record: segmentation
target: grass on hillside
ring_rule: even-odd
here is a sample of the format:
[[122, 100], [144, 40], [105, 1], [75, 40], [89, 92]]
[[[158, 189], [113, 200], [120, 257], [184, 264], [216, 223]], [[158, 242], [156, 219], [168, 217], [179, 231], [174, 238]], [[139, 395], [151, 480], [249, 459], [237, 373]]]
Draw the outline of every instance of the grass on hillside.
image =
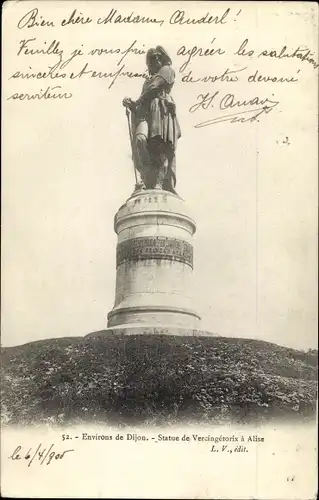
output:
[[92, 422], [101, 422], [121, 424], [172, 424], [182, 421], [190, 422], [223, 423], [238, 422], [242, 423], [263, 422], [280, 418], [308, 419], [314, 417], [316, 406], [317, 351], [305, 353], [266, 342], [247, 339], [212, 337], [186, 337], [162, 335], [105, 336], [98, 339], [80, 337], [45, 340], [2, 349], [2, 420], [4, 424], [24, 424], [45, 423], [58, 424]]

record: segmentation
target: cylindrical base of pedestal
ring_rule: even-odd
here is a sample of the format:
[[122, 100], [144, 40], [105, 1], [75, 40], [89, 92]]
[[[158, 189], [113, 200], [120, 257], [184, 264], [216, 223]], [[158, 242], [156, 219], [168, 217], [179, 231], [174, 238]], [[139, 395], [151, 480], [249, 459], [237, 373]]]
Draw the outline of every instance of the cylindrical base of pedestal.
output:
[[115, 309], [110, 312], [108, 316], [108, 327], [111, 327], [123, 325], [151, 325], [156, 326], [171, 325], [177, 327], [197, 328], [199, 325], [200, 317], [193, 311], [176, 307], [153, 306], [148, 305], [144, 306], [137, 306]]
[[126, 325], [111, 327], [104, 330], [92, 332], [86, 335], [85, 337], [94, 339], [101, 338], [105, 336], [130, 336], [147, 335], [162, 336], [164, 335], [178, 337], [176, 336], [187, 337], [218, 337], [218, 335], [212, 332], [188, 327], [174, 327], [170, 325], [164, 325], [156, 326], [140, 324], [141, 325]]
[[113, 309], [108, 315], [108, 327], [130, 324], [140, 325], [144, 324], [157, 326], [164, 325], [198, 328], [200, 319], [197, 313], [193, 310], [191, 297], [193, 265], [193, 254], [192, 237], [196, 228], [194, 222], [187, 213], [184, 202], [180, 197], [164, 191], [152, 190], [145, 190], [135, 194], [121, 207], [115, 217], [115, 230], [118, 236], [117, 253], [117, 264], [115, 303]]

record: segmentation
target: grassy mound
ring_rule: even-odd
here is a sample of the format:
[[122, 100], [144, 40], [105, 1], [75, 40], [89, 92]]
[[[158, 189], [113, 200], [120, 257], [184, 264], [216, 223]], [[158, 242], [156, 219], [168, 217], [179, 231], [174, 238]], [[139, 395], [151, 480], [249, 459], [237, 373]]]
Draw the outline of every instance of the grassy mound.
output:
[[215, 423], [239, 422], [243, 423], [260, 422], [281, 418], [307, 419], [314, 417], [316, 405], [317, 351], [303, 352], [256, 340], [215, 337], [188, 337], [161, 335], [106, 336], [98, 339], [80, 337], [45, 340], [2, 349], [2, 419], [4, 424], [65, 423], [101, 422], [121, 424], [172, 424], [183, 421], [191, 421]]

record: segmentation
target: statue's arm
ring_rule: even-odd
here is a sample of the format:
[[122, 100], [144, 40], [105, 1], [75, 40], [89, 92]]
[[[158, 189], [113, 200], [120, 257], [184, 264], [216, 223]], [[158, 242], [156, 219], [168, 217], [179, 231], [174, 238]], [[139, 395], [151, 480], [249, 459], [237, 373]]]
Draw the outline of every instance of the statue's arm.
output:
[[156, 75], [153, 80], [148, 87], [146, 91], [144, 91], [136, 102], [136, 105], [140, 105], [144, 103], [144, 102], [153, 98], [164, 88], [167, 86], [167, 82], [162, 76], [158, 75]]
[[173, 69], [169, 66], [165, 66], [160, 69], [158, 73], [153, 77], [152, 82], [149, 83], [146, 90], [144, 90], [138, 100], [134, 102], [129, 98], [125, 98], [123, 101], [123, 105], [131, 109], [132, 110], [157, 96], [160, 91], [168, 86], [173, 86], [175, 78], [175, 73]]

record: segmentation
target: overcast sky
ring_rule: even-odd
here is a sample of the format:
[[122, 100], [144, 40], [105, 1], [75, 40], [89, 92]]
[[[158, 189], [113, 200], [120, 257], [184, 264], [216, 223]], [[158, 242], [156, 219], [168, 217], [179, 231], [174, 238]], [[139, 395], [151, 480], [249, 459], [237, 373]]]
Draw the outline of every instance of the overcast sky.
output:
[[[194, 237], [196, 308], [202, 317], [201, 328], [223, 336], [252, 337], [298, 348], [316, 347], [317, 290], [317, 74], [311, 62], [297, 58], [257, 57], [262, 50], [286, 47], [291, 54], [299, 46], [317, 49], [317, 30], [311, 4], [247, 4], [239, 11], [238, 4], [231, 4], [223, 23], [192, 25], [169, 24], [168, 20], [179, 4], [168, 3], [81, 3], [82, 13], [95, 20], [115, 8], [125, 16], [133, 12], [164, 20], [163, 24], [96, 24], [62, 26], [57, 24], [78, 5], [70, 2], [36, 2], [44, 19], [53, 19], [56, 27], [16, 28], [19, 19], [30, 9], [18, 3], [6, 16], [4, 30], [4, 111], [2, 297], [2, 345], [15, 345], [46, 338], [84, 335], [105, 328], [114, 299], [116, 237], [113, 230], [113, 215], [133, 191], [134, 181], [125, 113], [120, 101], [125, 96], [138, 97], [143, 79], [120, 76], [110, 89], [111, 80], [85, 77], [74, 80], [8, 79], [15, 71], [43, 71], [58, 60], [57, 56], [16, 56], [20, 40], [35, 37], [37, 48], [48, 46], [55, 38], [64, 50], [64, 61], [76, 47], [87, 53], [92, 48], [127, 48], [135, 40], [140, 49], [162, 44], [171, 56], [177, 77], [173, 91], [182, 132], [177, 151], [177, 190], [187, 203], [197, 224], [197, 231]], [[243, 101], [259, 96], [279, 103], [255, 123], [222, 122], [199, 128], [193, 127], [198, 123], [237, 111], [217, 109], [221, 97], [229, 93]], [[79, 72], [87, 61], [90, 69], [106, 72], [116, 71], [119, 54], [99, 56], [77, 56], [64, 70]], [[193, 76], [220, 75], [227, 69], [243, 71], [239, 82], [183, 83], [181, 78], [192, 70]], [[58, 84], [73, 98], [21, 100], [7, 98], [16, 92], [35, 93]], [[182, 45], [189, 49], [193, 47], [223, 47], [225, 55], [194, 57], [183, 73], [178, 70], [188, 57], [176, 55]], [[188, 17], [200, 18], [208, 12], [221, 17], [226, 9], [225, 4], [183, 2]], [[257, 70], [263, 75], [299, 78], [297, 82], [286, 83], [246, 83]], [[189, 108], [198, 102], [198, 94], [217, 93], [213, 107], [190, 113]], [[126, 70], [144, 72], [145, 56], [130, 53], [125, 59]], [[246, 38], [255, 54], [250, 57], [233, 54]]]

